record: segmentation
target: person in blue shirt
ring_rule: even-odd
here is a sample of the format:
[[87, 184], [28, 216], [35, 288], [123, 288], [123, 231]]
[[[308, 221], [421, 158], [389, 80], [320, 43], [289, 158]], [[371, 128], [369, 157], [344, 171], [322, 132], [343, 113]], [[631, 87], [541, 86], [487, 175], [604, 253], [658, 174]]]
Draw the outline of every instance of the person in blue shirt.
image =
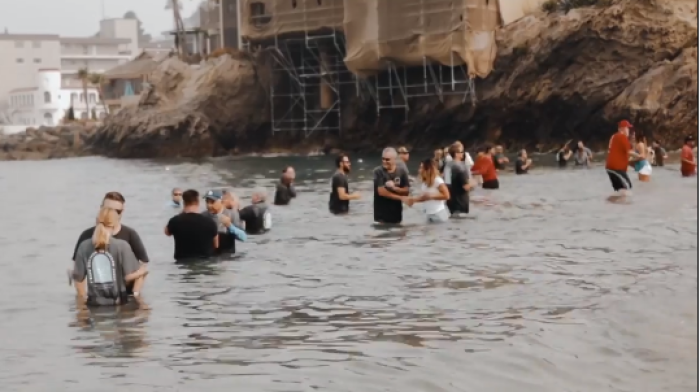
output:
[[247, 240], [246, 232], [239, 227], [237, 227], [235, 223], [237, 219], [235, 211], [224, 208], [223, 199], [223, 192], [220, 190], [210, 190], [205, 194], [204, 198], [206, 202], [206, 209], [202, 214], [211, 218], [217, 225], [219, 233], [219, 245], [216, 250], [216, 254], [235, 253], [235, 240], [243, 242]]

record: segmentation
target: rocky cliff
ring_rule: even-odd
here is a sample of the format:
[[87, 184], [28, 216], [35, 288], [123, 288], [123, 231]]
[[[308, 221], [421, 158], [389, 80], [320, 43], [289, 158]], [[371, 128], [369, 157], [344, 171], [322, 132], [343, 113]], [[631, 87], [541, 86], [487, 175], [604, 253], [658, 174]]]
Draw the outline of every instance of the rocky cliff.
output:
[[279, 81], [269, 78], [270, 57], [264, 52], [253, 55], [238, 53], [217, 57], [194, 69], [174, 59], [164, 60], [151, 77], [152, 88], [143, 94], [138, 106], [123, 109], [109, 118], [99, 130], [83, 138], [93, 153], [116, 157], [204, 156], [261, 150], [301, 150], [315, 146], [337, 147], [348, 150], [376, 149], [384, 145], [401, 143], [416, 146], [442, 145], [457, 139], [476, 144], [486, 141], [499, 141], [512, 148], [541, 146], [572, 139], [581, 139], [594, 146], [605, 145], [618, 120], [626, 117], [635, 124], [638, 132], [661, 140], [671, 146], [679, 144], [685, 134], [696, 132], [698, 124], [697, 77], [697, 3], [691, 0], [609, 0], [610, 5], [536, 14], [524, 17], [499, 31], [497, 60], [492, 74], [476, 83], [477, 105], [426, 98], [411, 103], [408, 121], [391, 113], [377, 113], [373, 102], [356, 99], [343, 107], [344, 127], [342, 135], [315, 135], [316, 139], [304, 139], [295, 135], [271, 134], [269, 122], [269, 86]]

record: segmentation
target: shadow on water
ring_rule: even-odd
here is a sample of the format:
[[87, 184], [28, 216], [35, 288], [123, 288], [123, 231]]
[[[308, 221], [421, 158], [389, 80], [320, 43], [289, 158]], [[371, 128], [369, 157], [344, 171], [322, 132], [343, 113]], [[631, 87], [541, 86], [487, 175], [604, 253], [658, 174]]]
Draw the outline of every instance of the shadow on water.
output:
[[[604, 200], [612, 192], [603, 168], [554, 170], [538, 167], [525, 177], [502, 172], [499, 192], [473, 191], [470, 217], [428, 226], [420, 208], [404, 208], [404, 222], [398, 227], [372, 226], [372, 168], [379, 163], [375, 158], [354, 157], [349, 189], [363, 194], [346, 216], [332, 216], [327, 210], [333, 157], [216, 159], [203, 161], [117, 161], [93, 158], [37, 162], [0, 162], [0, 187], [11, 190], [0, 205], [0, 246], [8, 263], [0, 279], [7, 300], [0, 304], [0, 327], [5, 333], [0, 368], [3, 391], [66, 390], [91, 392], [99, 389], [141, 391], [199, 390], [230, 391], [233, 384], [237, 389], [266, 392], [323, 390], [332, 392], [551, 391], [697, 390], [697, 179], [680, 179], [674, 170], [655, 170], [651, 184], [636, 183], [630, 205], [615, 205]], [[173, 241], [161, 229], [175, 211], [163, 207], [171, 188], [233, 187], [247, 205], [254, 187], [270, 190], [287, 163], [296, 166], [298, 197], [287, 207], [271, 206], [275, 224], [271, 232], [238, 244], [236, 256], [191, 265], [172, 263]], [[66, 308], [65, 300], [74, 294], [66, 289], [61, 260], [69, 260], [77, 235], [94, 222], [96, 200], [115, 188], [127, 197], [123, 223], [138, 229], [151, 258], [144, 296], [152, 310], [125, 309], [97, 312]], [[43, 237], [28, 222], [42, 222]], [[38, 205], [62, 205], [53, 209], [34, 208]]]

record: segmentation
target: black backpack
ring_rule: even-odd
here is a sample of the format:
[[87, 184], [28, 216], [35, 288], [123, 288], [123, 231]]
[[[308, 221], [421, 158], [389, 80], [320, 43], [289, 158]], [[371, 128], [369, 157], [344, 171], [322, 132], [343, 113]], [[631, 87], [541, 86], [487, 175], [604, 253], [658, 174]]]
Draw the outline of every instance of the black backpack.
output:
[[89, 258], [87, 262], [87, 287], [88, 297], [87, 301], [88, 305], [106, 306], [113, 305], [125, 304], [127, 299], [125, 295], [125, 290], [123, 284], [122, 268], [114, 259], [112, 255], [106, 251], [95, 251]]

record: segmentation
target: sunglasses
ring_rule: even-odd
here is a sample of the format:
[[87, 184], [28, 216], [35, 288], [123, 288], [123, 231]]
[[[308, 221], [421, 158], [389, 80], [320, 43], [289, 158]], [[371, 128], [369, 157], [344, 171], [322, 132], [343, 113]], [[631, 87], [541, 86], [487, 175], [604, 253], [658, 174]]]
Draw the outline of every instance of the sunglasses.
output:
[[182, 193], [173, 193], [173, 196], [182, 196]]

